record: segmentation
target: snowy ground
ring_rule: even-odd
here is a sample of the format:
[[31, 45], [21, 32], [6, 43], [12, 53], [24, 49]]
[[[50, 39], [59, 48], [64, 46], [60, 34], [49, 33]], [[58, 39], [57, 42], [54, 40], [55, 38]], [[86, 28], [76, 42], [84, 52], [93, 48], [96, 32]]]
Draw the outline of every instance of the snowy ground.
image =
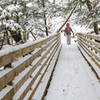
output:
[[73, 41], [71, 46], [66, 45], [66, 37], [63, 36], [63, 33], [62, 35], [62, 48], [58, 62], [55, 70], [54, 73], [50, 86], [48, 90], [47, 97], [46, 95], [45, 100], [100, 100], [100, 94], [99, 96], [100, 90], [100, 85], [94, 74], [90, 69], [86, 61], [85, 61], [77, 47], [77, 43], [76, 45]]

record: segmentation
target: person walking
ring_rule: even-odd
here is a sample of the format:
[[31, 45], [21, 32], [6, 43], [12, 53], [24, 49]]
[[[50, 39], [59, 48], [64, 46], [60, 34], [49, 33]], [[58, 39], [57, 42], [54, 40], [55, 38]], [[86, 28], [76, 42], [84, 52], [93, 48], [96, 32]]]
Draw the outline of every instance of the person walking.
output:
[[70, 45], [71, 43], [71, 34], [72, 32], [74, 37], [74, 33], [69, 24], [69, 23], [66, 24], [65, 33], [67, 41], [67, 44]]

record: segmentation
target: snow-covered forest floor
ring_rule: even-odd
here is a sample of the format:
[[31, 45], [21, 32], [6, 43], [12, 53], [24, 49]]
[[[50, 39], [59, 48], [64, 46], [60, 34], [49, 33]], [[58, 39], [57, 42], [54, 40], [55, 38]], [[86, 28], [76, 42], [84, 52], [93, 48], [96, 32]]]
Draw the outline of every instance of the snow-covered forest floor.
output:
[[46, 97], [45, 100], [100, 100], [100, 94], [99, 96], [100, 90], [100, 84], [96, 77], [85, 60], [78, 49], [76, 42], [75, 44], [73, 39], [71, 45], [66, 45], [66, 39], [62, 34], [62, 48], [58, 62], [54, 72], [52, 80]]

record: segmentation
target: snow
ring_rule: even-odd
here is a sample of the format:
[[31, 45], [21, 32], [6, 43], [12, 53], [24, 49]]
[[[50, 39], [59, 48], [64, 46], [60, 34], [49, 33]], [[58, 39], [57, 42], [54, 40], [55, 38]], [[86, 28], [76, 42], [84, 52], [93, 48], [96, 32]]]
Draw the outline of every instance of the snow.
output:
[[[40, 66], [38, 66], [32, 74], [31, 77], [32, 79], [29, 81], [28, 82], [29, 78], [24, 84], [26, 85], [22, 85], [22, 86], [17, 92], [14, 96], [13, 99], [16, 100], [20, 97], [18, 96], [21, 95], [26, 88], [25, 86], [27, 85], [27, 87], [30, 82], [31, 81], [32, 81], [35, 76], [39, 70], [40, 70], [42, 65], [44, 64], [47, 59], [46, 57], [42, 62]], [[32, 66], [27, 67], [29, 68], [27, 68], [16, 77], [15, 78], [13, 81], [14, 84], [16, 84], [20, 81], [19, 80], [23, 79], [23, 76], [24, 78], [26, 74], [30, 72], [29, 71], [33, 70], [32, 69], [33, 64], [34, 66], [36, 63], [36, 62], [40, 61], [38, 60], [42, 58], [39, 58], [41, 57], [37, 58], [35, 62], [33, 60], [32, 65]], [[38, 77], [40, 77], [45, 70], [46, 69], [46, 65], [42, 70], [40, 75]], [[35, 80], [35, 84], [36, 83], [38, 82], [38, 78]], [[50, 54], [47, 55], [50, 56]], [[24, 90], [23, 88], [24, 86]], [[25, 98], [27, 98], [26, 96]], [[42, 54], [42, 56], [43, 56], [43, 55]], [[34, 87], [34, 84], [33, 85]], [[22, 89], [23, 89], [23, 90], [22, 91]], [[29, 92], [30, 94], [30, 91]]]
[[[100, 77], [100, 70], [99, 66], [97, 66], [95, 62], [89, 57], [83, 49], [79, 46], [82, 52], [91, 64], [96, 72], [98, 73], [99, 79]], [[96, 59], [95, 61], [100, 64], [100, 61], [99, 63]], [[93, 58], [95, 59], [94, 56]]]
[[1, 71], [5, 68], [4, 67], [5, 66], [0, 67], [0, 71]]
[[25, 85], [21, 85], [23, 86], [18, 90], [16, 94], [14, 95], [13, 100], [18, 100], [19, 98], [25, 90], [30, 83], [32, 79], [33, 78], [29, 78], [24, 84]]
[[14, 78], [13, 82], [14, 84], [17, 83], [25, 77], [25, 74], [26, 76], [29, 72], [30, 71], [32, 70], [32, 66], [28, 66], [28, 68], [26, 68], [23, 72], [19, 73], [19, 75]]
[[[62, 48], [58, 62], [55, 70], [54, 73], [50, 86], [48, 90], [47, 97], [46, 95], [45, 100], [99, 100], [100, 98], [100, 94], [99, 96], [100, 90], [100, 85], [98, 80], [92, 71], [89, 66], [80, 53], [77, 47], [77, 43], [76, 43], [73, 41], [78, 39], [77, 38], [76, 36], [73, 40], [72, 38], [72, 43], [71, 45], [67, 45], [66, 42], [66, 38], [62, 32], [61, 36]], [[31, 82], [32, 78], [29, 78], [17, 92], [14, 96], [13, 98], [16, 100], [23, 92], [26, 88], [26, 84], [27, 85]], [[32, 67], [31, 66], [27, 68], [14, 79], [14, 84], [22, 78]], [[30, 54], [26, 56], [25, 55], [25, 59], [23, 59], [24, 57], [20, 57], [17, 62], [17, 65], [19, 61], [23, 61], [27, 59], [33, 55], [36, 51], [40, 50], [40, 48], [38, 48], [32, 52], [30, 56]], [[42, 81], [42, 82], [38, 89], [37, 93], [40, 93], [39, 94], [35, 94], [35, 97], [33, 98], [37, 98], [39, 95], [40, 94], [42, 95], [40, 90], [41, 90], [41, 86], [45, 87], [45, 77]], [[0, 93], [0, 94], [2, 98], [4, 94], [7, 93], [5, 89], [8, 89], [8, 91], [12, 88], [8, 86], [6, 87], [8, 88], [4, 88]], [[27, 100], [32, 91], [32, 90], [30, 90], [25, 97], [24, 100]], [[37, 80], [34, 85], [32, 87], [33, 90], [36, 85], [37, 83], [40, 78], [41, 75], [39, 75], [39, 78], [38, 76]], [[40, 65], [31, 76], [33, 77], [40, 68]], [[39, 57], [31, 64], [34, 65], [35, 65], [39, 59], [42, 59]], [[48, 74], [52, 71], [47, 71], [48, 73], [46, 73], [46, 79], [48, 78], [50, 74]], [[50, 43], [52, 41], [50, 40], [46, 45], [45, 43], [43, 47]], [[5, 70], [7, 71], [12, 70], [12, 68]], [[41, 63], [43, 64], [46, 59], [43, 59], [45, 60]], [[50, 48], [53, 44], [49, 47]], [[44, 54], [43, 52], [42, 57]], [[45, 51], [46, 52], [48, 49]], [[44, 71], [45, 67], [43, 70]]]
[[12, 5], [7, 6], [6, 9], [10, 11], [10, 12], [14, 11], [18, 11], [16, 10], [21, 9], [21, 6], [12, 4]]
[[[94, 75], [94, 73], [90, 70], [89, 66], [80, 53], [77, 47], [77, 44], [76, 44], [72, 42], [72, 45], [66, 45], [64, 42], [63, 44], [59, 59], [55, 70], [53, 76], [50, 86], [48, 90], [47, 97], [46, 95], [45, 100], [99, 100], [100, 98], [100, 94], [99, 96], [100, 90], [100, 86], [99, 82]], [[93, 85], [95, 82], [96, 86]], [[97, 90], [98, 88], [98, 92], [97, 94]], [[93, 78], [90, 78], [91, 77]]]
[[[24, 62], [28, 60], [28, 59], [32, 57], [33, 54], [34, 55], [38, 50], [39, 52], [40, 48], [36, 48], [32, 53], [32, 55], [30, 54], [29, 54], [24, 57], [20, 57], [14, 61], [12, 63], [12, 68], [7, 68], [4, 70], [3, 71], [4, 67], [1, 67], [0, 70], [0, 77], [2, 77], [13, 70], [14, 70], [20, 65]], [[37, 60], [39, 59], [35, 59], [34, 61], [34, 65], [36, 61]], [[38, 56], [38, 58], [39, 58], [39, 57]]]
[[[30, 8], [34, 7], [34, 2], [31, 2], [26, 5], [26, 6]], [[36, 4], [35, 5], [36, 7]]]
[[[93, 72], [94, 75], [90, 75], [93, 74], [89, 71], [92, 69], [87, 67], [86, 70], [92, 82], [92, 83], [94, 86], [96, 90], [96, 92], [98, 95], [100, 99], [99, 91], [100, 93], [100, 87], [96, 87], [98, 86], [98, 81], [100, 80], [96, 79], [95, 78], [95, 75]], [[98, 66], [94, 63], [92, 59], [88, 56], [84, 50], [79, 46], [82, 52], [88, 60], [92, 65], [95, 70], [97, 71], [98, 75], [100, 74], [100, 69], [98, 69]], [[97, 68], [99, 71], [96, 70]], [[95, 81], [93, 80], [95, 79]], [[91, 78], [91, 76], [92, 76], [92, 77]]]
[[39, 75], [34, 83], [34, 84], [31, 88], [26, 95], [23, 100], [28, 100], [29, 96], [31, 95], [32, 91], [36, 86], [37, 85], [39, 80], [40, 80], [41, 75]]
[[8, 86], [1, 91], [0, 92], [0, 100], [2, 100], [2, 99], [5, 95], [7, 93], [12, 89], [12, 86]]
[[[73, 41], [78, 39], [77, 38], [76, 36], [73, 40], [72, 38], [72, 45], [66, 45], [66, 39], [62, 31], [61, 36], [62, 48], [59, 60], [54, 73], [53, 78], [51, 82], [50, 87], [48, 90], [48, 93], [46, 97], [44, 98], [47, 100], [100, 100], [100, 94], [99, 96], [100, 90], [100, 85], [98, 80], [94, 74], [91, 70], [89, 66], [84, 59], [77, 48], [77, 44]], [[42, 41], [48, 38], [49, 37], [45, 37], [45, 38], [38, 40], [34, 41], [28, 41], [27, 43], [15, 46], [7, 46], [0, 50], [0, 57], [6, 55], [11, 52], [18, 50]], [[23, 62], [29, 58], [40, 49], [41, 48], [37, 48], [31, 53], [32, 55], [26, 55], [28, 56], [18, 58], [13, 64], [12, 62], [13, 68], [8, 68], [4, 70], [4, 67], [1, 67], [0, 70], [2, 70], [4, 71], [0, 71], [0, 77], [1, 77], [9, 72], [15, 68]], [[66, 15], [66, 18], [62, 18], [61, 16], [59, 17], [54, 17], [50, 19], [48, 19], [48, 23], [52, 23], [52, 26], [50, 30], [51, 33], [55, 34], [62, 24], [63, 24], [67, 17]], [[35, 76], [38, 70], [40, 69], [41, 65], [32, 73], [32, 75], [22, 86], [16, 93], [13, 98], [15, 100], [17, 100], [21, 94], [22, 94], [29, 84], [34, 76]], [[13, 5], [7, 6], [4, 10], [0, 7], [1, 12], [2, 10], [2, 16], [0, 16], [0, 18], [3, 18], [7, 16], [11, 16], [11, 12], [23, 9], [18, 5], [16, 5], [16, 6], [12, 4]], [[33, 66], [41, 59], [41, 57], [37, 57], [32, 64], [32, 66], [30, 66], [23, 71], [17, 76], [16, 76], [14, 80], [13, 79], [14, 84], [16, 83], [24, 77], [32, 67]], [[87, 34], [87, 32], [91, 30], [89, 30], [85, 28], [75, 24], [70, 20], [69, 23], [71, 23], [71, 26], [73, 30], [75, 33], [79, 32]], [[20, 25], [16, 23], [12, 20], [7, 20], [9, 21], [3, 21], [3, 24], [12, 29], [12, 30], [16, 30], [16, 27], [22, 29]], [[51, 70], [48, 70], [48, 71], [45, 76], [46, 76], [42, 81], [43, 81], [39, 87], [37, 93], [40, 93], [35, 95], [35, 99], [37, 99], [41, 93], [41, 86], [44, 90], [45, 82], [48, 80], [44, 81], [46, 77], [46, 79], [49, 77]], [[37, 31], [32, 33], [36, 33], [40, 31], [36, 29], [32, 26], [36, 26], [35, 19], [36, 18], [33, 19], [28, 21], [30, 25], [30, 26], [28, 24], [27, 29], [27, 30], [31, 28], [30, 27], [31, 26]], [[8, 86], [1, 91], [0, 92], [0, 98], [1, 98], [9, 91], [13, 88], [12, 86]], [[38, 8], [38, 6], [32, 2], [31, 2], [26, 5], [29, 8], [35, 7]], [[32, 87], [32, 89], [36, 86], [41, 76], [40, 74], [39, 76]], [[30, 90], [29, 91], [24, 99], [27, 100], [32, 91], [32, 90]], [[63, 1], [61, 0], [56, 0], [56, 4], [59, 4]], [[18, 13], [19, 17], [20, 16], [24, 14], [21, 12]], [[45, 52], [41, 54], [41, 56], [45, 55], [46, 51], [43, 51]], [[46, 59], [47, 58], [45, 58], [41, 64], [43, 64]], [[44, 9], [40, 9], [39, 12], [42, 12], [43, 10]], [[46, 46], [49, 43], [45, 44], [42, 47]], [[42, 23], [43, 20], [40, 20], [38, 21]], [[47, 49], [45, 50], [48, 50], [53, 44]], [[52, 2], [54, 1], [52, 0], [48, 0]], [[93, 66], [95, 66], [94, 62], [93, 64], [92, 62]], [[46, 67], [44, 67], [43, 72], [45, 68]], [[57, 13], [58, 15], [60, 14], [58, 13]], [[7, 11], [9, 10], [10, 12]]]
[[4, 75], [8, 75], [6, 74], [10, 72], [14, 69], [10, 68], [6, 68], [4, 71], [1, 67], [0, 76], [1, 79]]
[[[58, 54], [59, 49], [58, 49], [55, 55], [55, 56], [52, 61], [49, 67], [49, 68], [46, 73], [45, 76], [42, 80], [42, 81], [39, 86], [34, 96], [33, 97], [34, 100], [40, 100], [40, 99], [43, 94], [43, 92], [46, 86], [48, 80], [51, 74], [51, 72], [53, 68], [56, 58]], [[30, 90], [25, 97], [24, 100], [27, 100], [32, 91], [33, 90], [34, 90], [34, 89], [36, 86], [41, 77], [41, 76], [44, 72], [46, 68], [47, 64], [43, 69], [41, 73], [36, 80], [32, 87], [31, 87], [32, 90]], [[32, 76], [33, 78], [34, 76], [34, 72]], [[46, 60], [46, 59], [45, 58], [45, 60]], [[42, 65], [43, 65], [43, 64], [42, 63]], [[40, 65], [40, 67], [41, 67], [41, 66]], [[42, 91], [41, 92], [41, 90], [42, 90]]]
[[[57, 4], [61, 2], [61, 0], [55, 0], [56, 5]], [[53, 2], [53, 0], [48, 0], [51, 2]]]
[[[32, 99], [35, 100], [40, 100], [42, 97], [45, 90], [45, 88], [50, 77], [52, 71], [54, 67], [55, 62], [57, 58], [59, 50], [61, 46], [60, 46], [57, 51], [53, 59], [50, 64], [48, 69], [46, 73], [39, 86], [35, 94]], [[42, 91], [41, 92], [41, 90], [42, 90]]]
[[26, 47], [31, 46], [44, 40], [47, 39], [52, 36], [55, 36], [55, 34], [53, 34], [48, 37], [43, 38], [35, 41], [27, 41], [26, 43], [18, 45], [12, 46], [7, 46], [1, 49], [0, 52], [0, 56], [2, 56], [6, 55], [10, 53], [18, 50]]

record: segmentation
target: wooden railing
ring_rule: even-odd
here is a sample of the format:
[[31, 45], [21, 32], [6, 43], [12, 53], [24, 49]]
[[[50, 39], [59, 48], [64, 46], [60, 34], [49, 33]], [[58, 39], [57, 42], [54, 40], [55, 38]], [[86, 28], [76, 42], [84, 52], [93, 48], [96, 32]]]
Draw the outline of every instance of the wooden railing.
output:
[[96, 75], [99, 80], [100, 80], [100, 36], [92, 35], [78, 34], [78, 43], [79, 45], [78, 46], [81, 51], [81, 52], [91, 67], [91, 68]]
[[4, 54], [1, 56], [0, 57], [0, 68], [4, 68], [0, 71], [0, 100], [12, 100], [10, 99], [17, 100], [31, 100], [32, 98], [35, 99], [39, 100], [44, 98], [50, 79], [51, 76], [55, 67], [57, 60], [61, 47], [61, 43], [60, 34], [56, 34], [51, 36], [50, 36], [38, 42], [32, 43], [32, 45], [29, 45], [25, 47], [21, 46], [19, 48], [21, 49], [13, 50], [13, 51], [6, 54]]

